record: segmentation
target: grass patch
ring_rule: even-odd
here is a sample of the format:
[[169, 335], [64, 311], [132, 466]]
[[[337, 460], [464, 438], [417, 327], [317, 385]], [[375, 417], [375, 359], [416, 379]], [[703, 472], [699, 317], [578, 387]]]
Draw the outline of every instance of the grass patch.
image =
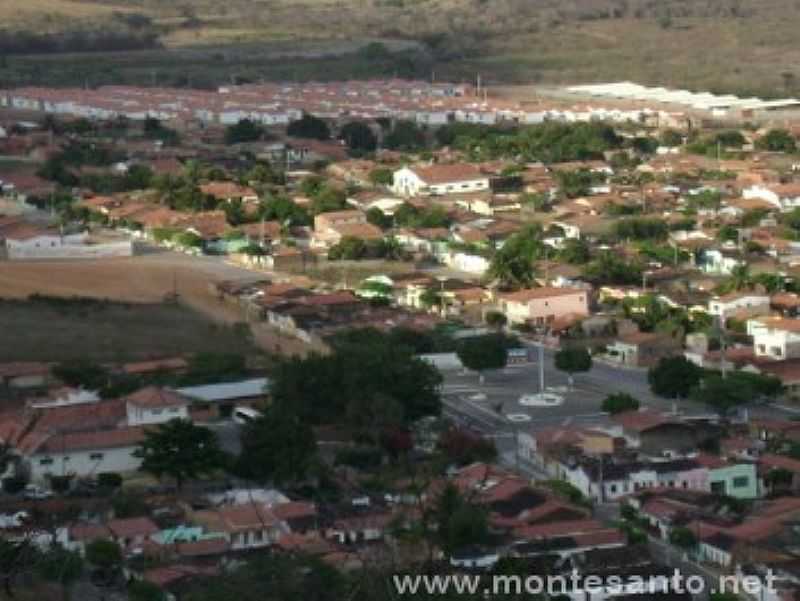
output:
[[258, 352], [249, 338], [246, 324], [227, 326], [211, 322], [192, 310], [179, 305], [124, 303], [93, 299], [41, 297], [34, 296], [27, 300], [0, 300], [0, 362], [21, 361], [64, 361], [82, 359], [97, 361], [129, 361], [156, 356], [166, 356], [199, 352], [233, 353], [246, 355]]

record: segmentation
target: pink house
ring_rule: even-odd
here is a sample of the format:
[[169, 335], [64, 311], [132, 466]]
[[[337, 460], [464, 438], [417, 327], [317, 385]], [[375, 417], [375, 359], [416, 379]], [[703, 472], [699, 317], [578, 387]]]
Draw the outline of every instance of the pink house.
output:
[[545, 326], [560, 318], [575, 316], [587, 316], [589, 312], [589, 294], [587, 290], [576, 288], [539, 287], [541, 288], [524, 289], [516, 292], [498, 294], [499, 308], [506, 316], [511, 324], [529, 323], [536, 326]]

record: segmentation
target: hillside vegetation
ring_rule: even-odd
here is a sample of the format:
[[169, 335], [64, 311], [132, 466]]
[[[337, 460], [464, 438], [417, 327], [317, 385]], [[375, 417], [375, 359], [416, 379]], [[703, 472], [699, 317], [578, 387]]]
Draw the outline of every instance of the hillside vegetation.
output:
[[[217, 78], [216, 72], [205, 67], [211, 56], [226, 63], [218, 71], [248, 79], [260, 78], [386, 75], [429, 76], [434, 69], [438, 78], [472, 78], [479, 71], [486, 81], [523, 83], [591, 81], [626, 78], [653, 83], [775, 96], [795, 92], [800, 48], [794, 43], [800, 15], [800, 4], [791, 0], [303, 0], [250, 0], [165, 2], [158, 0], [30, 0], [21, 7], [15, 2], [0, 3], [0, 49], [7, 55], [37, 52], [149, 49], [161, 54], [151, 62], [161, 64], [164, 73], [191, 74], [194, 63], [199, 63], [198, 76]], [[357, 54], [353, 48], [372, 40], [419, 44], [415, 48], [388, 46], [395, 56], [371, 58], [372, 66], [356, 62], [332, 67], [332, 57]], [[1, 84], [43, 76], [49, 63], [31, 65], [29, 59], [12, 59], [0, 65]], [[97, 65], [121, 70], [117, 77], [135, 83], [158, 64], [133, 67], [120, 57], [120, 63]], [[276, 52], [297, 54], [289, 74], [286, 65], [270, 64]], [[60, 64], [52, 71], [70, 75]], [[241, 47], [249, 47], [248, 53], [236, 54]]]

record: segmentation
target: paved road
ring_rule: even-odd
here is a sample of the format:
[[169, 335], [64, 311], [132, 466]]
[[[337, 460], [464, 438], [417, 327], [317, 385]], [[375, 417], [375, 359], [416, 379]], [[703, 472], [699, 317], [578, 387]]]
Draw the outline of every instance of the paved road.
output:
[[[445, 414], [462, 425], [495, 440], [500, 456], [501, 462], [533, 477], [540, 477], [533, 466], [525, 465], [516, 455], [516, 431], [529, 431], [561, 425], [610, 425], [610, 418], [602, 412], [602, 402], [609, 393], [626, 392], [640, 400], [643, 405], [665, 411], [677, 410], [685, 415], [706, 415], [710, 413], [707, 407], [690, 401], [677, 403], [654, 396], [649, 389], [646, 370], [626, 368], [595, 362], [591, 371], [583, 374], [576, 374], [573, 387], [568, 387], [567, 375], [555, 369], [553, 360], [554, 350], [546, 349], [544, 353], [545, 387], [564, 399], [560, 405], [545, 407], [530, 407], [520, 403], [521, 396], [539, 392], [540, 384], [539, 366], [536, 360], [529, 364], [508, 367], [502, 370], [485, 373], [482, 384], [477, 374], [459, 369], [444, 370], [442, 392]], [[772, 405], [753, 405], [746, 407], [750, 417], [792, 418], [800, 416], [800, 409], [785, 402], [778, 402]]]

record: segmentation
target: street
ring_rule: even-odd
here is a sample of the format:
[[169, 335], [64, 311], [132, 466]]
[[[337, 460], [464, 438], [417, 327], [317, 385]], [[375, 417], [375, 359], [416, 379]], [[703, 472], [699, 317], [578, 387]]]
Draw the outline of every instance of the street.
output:
[[[643, 406], [667, 412], [675, 410], [680, 414], [697, 416], [711, 414], [708, 408], [696, 402], [684, 400], [676, 402], [655, 396], [650, 390], [645, 369], [619, 367], [595, 361], [591, 371], [574, 375], [574, 386], [569, 387], [567, 375], [555, 368], [552, 349], [544, 349], [544, 377], [546, 390], [560, 398], [560, 402], [544, 406], [533, 406], [520, 403], [521, 396], [539, 393], [540, 377], [536, 348], [531, 346], [532, 362], [520, 365], [510, 365], [501, 370], [485, 372], [482, 384], [477, 373], [461, 369], [442, 370], [443, 379], [442, 394], [445, 414], [459, 424], [494, 440], [499, 452], [501, 463], [519, 470], [533, 477], [540, 476], [516, 457], [516, 431], [533, 431], [556, 426], [602, 426], [611, 424], [609, 416], [602, 412], [602, 403], [608, 394], [625, 392], [638, 399]], [[750, 417], [795, 418], [800, 414], [800, 409], [792, 407], [788, 402], [779, 401], [771, 405], [755, 404], [744, 407]]]

